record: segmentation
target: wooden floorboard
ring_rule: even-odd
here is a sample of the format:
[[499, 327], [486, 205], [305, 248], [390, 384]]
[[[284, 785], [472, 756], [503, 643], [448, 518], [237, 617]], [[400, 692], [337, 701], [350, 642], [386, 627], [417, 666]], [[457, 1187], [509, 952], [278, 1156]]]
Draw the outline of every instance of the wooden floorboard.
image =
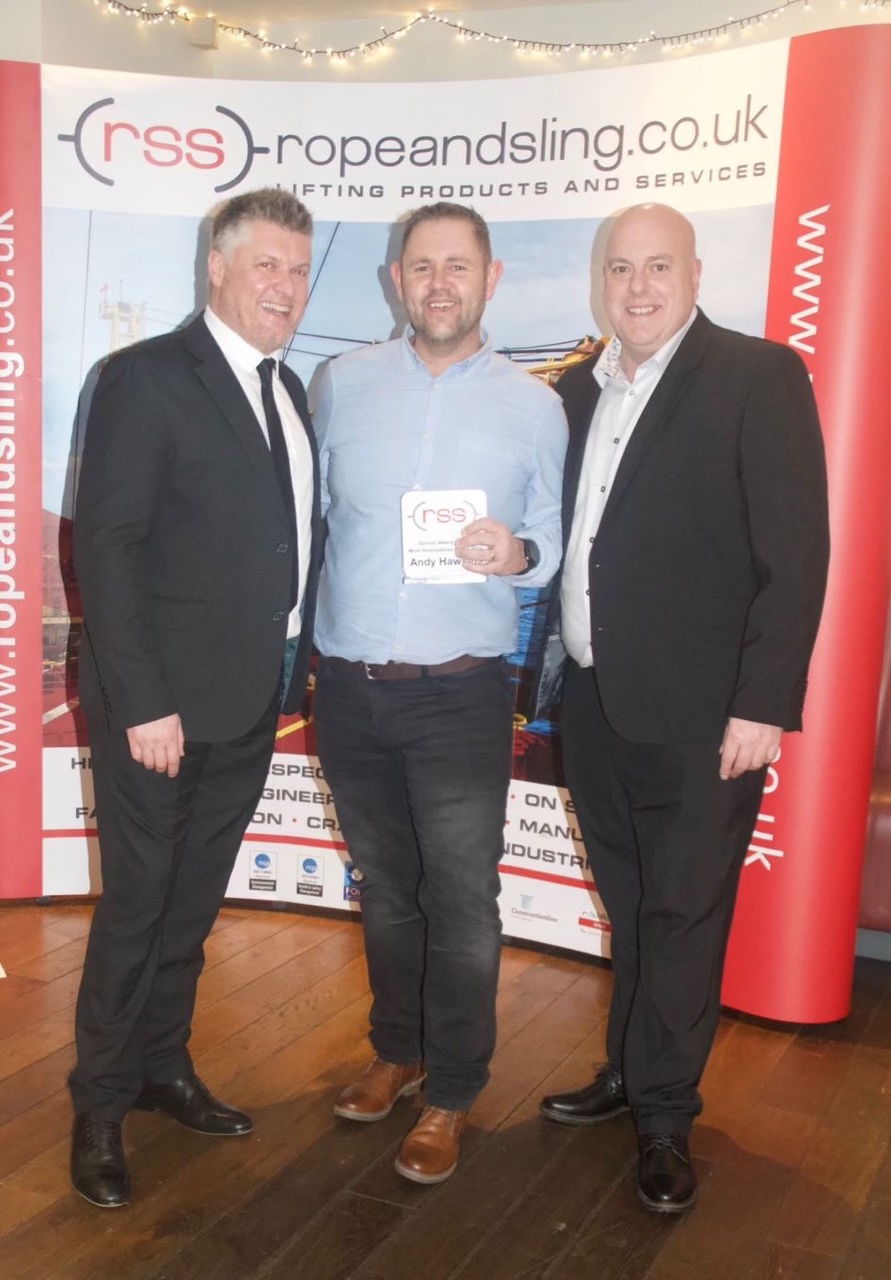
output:
[[705, 1107], [693, 1141], [702, 1194], [694, 1211], [678, 1218], [647, 1214], [635, 1196], [635, 1135], [628, 1115], [588, 1130], [549, 1124], [537, 1112], [540, 1096], [588, 1081], [602, 1055], [612, 976], [604, 964], [506, 947], [499, 992], [499, 1040], [490, 1083], [472, 1111], [457, 1175], [439, 1187], [419, 1187], [398, 1177], [392, 1162], [421, 1099], [402, 1100], [386, 1120], [369, 1126], [340, 1121], [331, 1112], [335, 1095], [367, 1060], [368, 991], [360, 927], [354, 919], [234, 907], [223, 910], [208, 943], [192, 1045], [202, 1074], [215, 1091], [252, 1111], [256, 1130], [246, 1139], [213, 1140], [188, 1132], [160, 1114], [132, 1113], [124, 1128], [134, 1187], [132, 1205], [116, 1212], [97, 1211], [71, 1192], [67, 1174], [70, 1107], [65, 1081], [73, 1061], [73, 1011], [91, 909], [81, 903], [0, 906], [0, 958], [10, 977], [0, 982], [0, 1275], [18, 1280], [553, 1280], [891, 1280], [891, 964], [858, 961], [851, 1018], [825, 1027], [792, 1027], [726, 1014], [702, 1086]]

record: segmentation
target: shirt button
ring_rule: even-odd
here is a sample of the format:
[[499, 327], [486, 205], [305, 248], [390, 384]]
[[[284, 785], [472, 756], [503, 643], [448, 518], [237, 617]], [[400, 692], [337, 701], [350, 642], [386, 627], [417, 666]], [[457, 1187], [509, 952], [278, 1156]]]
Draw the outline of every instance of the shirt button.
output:
[[615, 437], [614, 439], [613, 437], [613, 443], [617, 445], [617, 444], [621, 442], [619, 437]]
[[589, 544], [593, 544], [595, 540], [594, 536], [590, 536], [589, 539]]
[[285, 616], [284, 611], [276, 611], [272, 616], [272, 620], [275, 622], [279, 622], [283, 620]]
[[629, 397], [633, 398], [636, 394], [635, 390], [631, 387], [628, 392]]
[[600, 488], [600, 492], [605, 494], [606, 490], [606, 486], [601, 486]]
[[282, 542], [277, 545], [275, 549], [278, 554], [286, 554], [289, 549], [289, 544], [285, 542]]
[[590, 596], [590, 589], [588, 588], [585, 589], [585, 594], [586, 596]]

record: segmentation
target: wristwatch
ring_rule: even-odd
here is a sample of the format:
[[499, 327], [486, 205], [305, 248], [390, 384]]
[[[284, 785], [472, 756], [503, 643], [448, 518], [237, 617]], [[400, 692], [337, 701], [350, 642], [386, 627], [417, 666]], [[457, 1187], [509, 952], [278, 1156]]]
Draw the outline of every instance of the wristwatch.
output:
[[526, 562], [525, 567], [515, 576], [522, 576], [538, 566], [540, 559], [540, 553], [537, 544], [531, 539], [521, 539]]

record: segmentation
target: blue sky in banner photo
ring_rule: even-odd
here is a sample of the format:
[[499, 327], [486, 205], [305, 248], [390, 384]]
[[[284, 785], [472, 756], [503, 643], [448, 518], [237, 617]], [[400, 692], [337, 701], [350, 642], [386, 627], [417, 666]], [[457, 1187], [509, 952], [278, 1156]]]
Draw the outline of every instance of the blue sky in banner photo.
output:
[[[200, 220], [188, 217], [124, 215], [49, 208], [44, 213], [44, 507], [61, 513], [78, 395], [90, 370], [111, 349], [114, 324], [120, 346], [128, 342], [126, 322], [134, 313], [141, 318], [141, 334], [146, 337], [169, 330], [188, 318], [203, 301], [204, 253], [198, 250]], [[598, 220], [584, 219], [492, 223], [493, 251], [505, 262], [505, 274], [487, 311], [486, 324], [497, 347], [521, 347], [568, 343], [598, 330], [590, 309], [590, 255]], [[309, 385], [320, 362], [353, 347], [356, 340], [384, 340], [394, 335], [400, 323], [386, 269], [391, 232], [389, 223], [316, 223], [314, 291], [288, 361]], [[701, 303], [714, 321], [755, 334], [763, 333], [773, 213], [770, 205], [693, 214], [704, 270]]]

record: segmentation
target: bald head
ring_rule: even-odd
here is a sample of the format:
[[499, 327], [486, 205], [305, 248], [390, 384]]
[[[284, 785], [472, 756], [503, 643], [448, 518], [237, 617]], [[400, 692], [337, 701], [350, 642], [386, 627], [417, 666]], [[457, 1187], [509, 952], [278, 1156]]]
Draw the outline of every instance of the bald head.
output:
[[607, 242], [607, 256], [614, 244], [630, 236], [671, 239], [677, 248], [682, 249], [694, 260], [696, 255], [695, 232], [689, 220], [677, 210], [670, 206], [657, 203], [643, 203], [628, 208], [613, 219]]
[[604, 261], [604, 307], [610, 324], [622, 343], [622, 364], [628, 376], [669, 341], [688, 320], [698, 295], [701, 265], [696, 256], [695, 233], [689, 221], [675, 209], [661, 204], [645, 204], [630, 207], [615, 219], [607, 238]]

